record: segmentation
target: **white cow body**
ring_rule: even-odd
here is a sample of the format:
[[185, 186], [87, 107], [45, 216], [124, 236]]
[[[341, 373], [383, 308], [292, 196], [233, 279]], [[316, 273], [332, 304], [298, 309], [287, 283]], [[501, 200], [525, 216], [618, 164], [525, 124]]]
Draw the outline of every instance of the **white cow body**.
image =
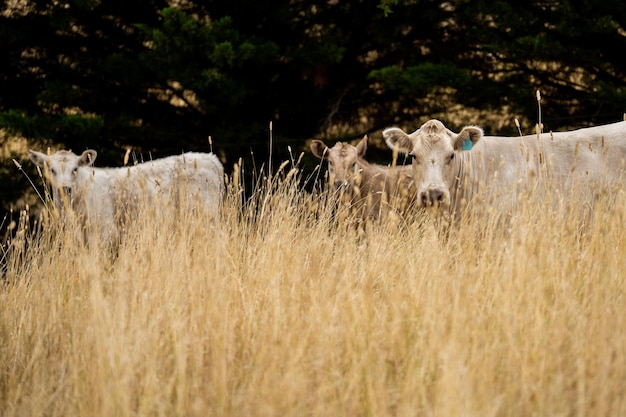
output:
[[186, 198], [192, 201], [196, 200], [215, 214], [220, 206], [223, 187], [223, 166], [213, 153], [187, 153], [154, 160], [127, 167], [111, 168], [97, 168], [92, 166], [97, 154], [95, 150], [88, 150], [78, 156], [69, 151], [59, 151], [51, 155], [30, 150], [30, 158], [36, 165], [44, 167], [44, 173], [50, 183], [55, 203], [60, 210], [69, 206], [87, 223], [101, 229], [103, 235], [112, 235], [118, 223], [126, 218], [129, 212], [146, 203], [162, 203], [172, 199]]
[[518, 137], [484, 137], [481, 128], [467, 125], [459, 134], [449, 131], [440, 121], [430, 120], [412, 134], [408, 134], [397, 128], [388, 128], [382, 133], [389, 146], [413, 156], [413, 174], [417, 189], [417, 205], [445, 208], [458, 212], [461, 203], [478, 198], [490, 204], [504, 200], [513, 201], [522, 190], [532, 191], [549, 189], [561, 195], [567, 195], [573, 191], [580, 192], [584, 196], [590, 196], [602, 189], [625, 179], [626, 153], [626, 121], [567, 132], [548, 133]]

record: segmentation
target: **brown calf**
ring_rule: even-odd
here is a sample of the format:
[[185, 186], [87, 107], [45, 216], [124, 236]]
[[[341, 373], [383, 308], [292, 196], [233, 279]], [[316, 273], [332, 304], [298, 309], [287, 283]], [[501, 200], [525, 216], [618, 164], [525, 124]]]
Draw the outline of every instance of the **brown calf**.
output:
[[384, 166], [367, 162], [364, 158], [367, 147], [367, 135], [355, 146], [342, 142], [337, 142], [331, 149], [321, 140], [313, 140], [311, 144], [311, 152], [317, 157], [328, 162], [329, 179], [336, 201], [343, 201], [347, 203], [353, 213], [362, 219], [377, 219], [392, 212], [402, 215], [407, 213], [413, 205], [416, 193], [411, 166]]

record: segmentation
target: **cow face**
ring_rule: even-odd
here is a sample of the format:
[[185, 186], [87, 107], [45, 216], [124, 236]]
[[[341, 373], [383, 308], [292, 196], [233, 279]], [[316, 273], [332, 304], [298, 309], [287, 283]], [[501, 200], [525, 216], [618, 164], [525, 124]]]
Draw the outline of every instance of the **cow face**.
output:
[[328, 161], [329, 181], [333, 186], [335, 191], [351, 191], [355, 184], [359, 182], [360, 171], [361, 169], [358, 162], [365, 154], [367, 147], [367, 136], [364, 136], [356, 147], [346, 143], [340, 142], [336, 143], [332, 148], [328, 148], [322, 141], [316, 140], [312, 141], [311, 146], [312, 153], [319, 158]]
[[60, 207], [64, 204], [71, 204], [79, 175], [79, 168], [92, 165], [97, 155], [96, 150], [86, 150], [79, 156], [75, 155], [73, 152], [62, 150], [50, 155], [35, 151], [29, 150], [29, 159], [38, 166], [43, 168], [45, 176], [50, 183], [53, 193], [53, 197], [58, 207]]
[[383, 131], [383, 135], [389, 147], [400, 152], [406, 153], [412, 156], [412, 163], [414, 180], [417, 188], [417, 202], [420, 207], [434, 206], [448, 208], [451, 202], [450, 191], [459, 170], [458, 154], [471, 149], [483, 136], [482, 129], [472, 126], [465, 127], [458, 135], [448, 129], [439, 121], [434, 119], [425, 123], [415, 132], [408, 134], [398, 128], [388, 128]]

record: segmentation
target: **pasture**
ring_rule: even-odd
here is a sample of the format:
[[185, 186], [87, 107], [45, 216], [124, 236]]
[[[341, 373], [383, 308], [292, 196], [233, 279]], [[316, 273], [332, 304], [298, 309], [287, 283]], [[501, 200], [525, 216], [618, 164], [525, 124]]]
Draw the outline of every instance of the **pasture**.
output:
[[217, 220], [196, 206], [146, 205], [142, 217], [126, 227], [121, 244], [114, 249], [82, 243], [80, 226], [70, 221], [62, 225], [50, 215], [29, 229], [23, 212], [17, 235], [3, 248], [8, 270], [0, 287], [0, 414], [4, 417], [33, 416], [426, 416], [599, 416], [626, 415], [626, 196], [623, 188], [598, 198], [593, 207], [577, 204], [575, 198], [555, 205], [527, 195], [519, 200], [519, 211], [505, 224], [470, 215], [443, 240], [428, 216], [419, 216], [406, 223], [391, 220], [358, 228], [336, 223], [323, 192], [312, 196], [299, 190], [297, 167], [288, 166], [270, 180], [261, 179], [256, 190], [244, 190], [235, 176], [229, 180], [222, 210]]

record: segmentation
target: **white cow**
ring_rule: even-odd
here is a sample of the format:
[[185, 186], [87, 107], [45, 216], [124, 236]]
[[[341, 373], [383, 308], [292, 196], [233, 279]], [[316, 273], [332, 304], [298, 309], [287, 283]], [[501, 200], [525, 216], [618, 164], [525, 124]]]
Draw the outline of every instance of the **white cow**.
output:
[[313, 154], [317, 157], [328, 162], [331, 183], [334, 197], [338, 200], [346, 200], [357, 216], [363, 219], [376, 219], [390, 211], [400, 214], [406, 213], [412, 205], [415, 193], [411, 166], [387, 166], [370, 163], [364, 159], [367, 146], [367, 136], [364, 136], [360, 142], [355, 146], [342, 142], [337, 142], [331, 149], [321, 140], [313, 140], [310, 147]]
[[437, 120], [430, 120], [410, 135], [398, 128], [387, 128], [382, 133], [389, 147], [413, 156], [413, 175], [416, 185], [418, 206], [448, 209], [458, 214], [461, 207], [460, 203], [470, 201], [477, 196], [489, 204], [494, 204], [503, 199], [514, 200], [521, 190], [551, 189], [564, 196], [575, 190], [589, 196], [608, 186], [624, 180], [626, 160], [626, 121], [566, 132], [548, 133], [518, 137], [485, 137], [481, 128], [474, 126], [464, 127], [460, 133], [454, 133]]
[[197, 200], [211, 212], [216, 213], [220, 206], [224, 187], [223, 166], [213, 153], [187, 153], [150, 161], [127, 167], [109, 168], [100, 168], [92, 167], [98, 153], [94, 150], [86, 150], [79, 156], [70, 151], [61, 150], [51, 155], [31, 150], [28, 157], [34, 164], [44, 168], [44, 173], [50, 184], [55, 204], [61, 210], [70, 207], [85, 223], [95, 227], [103, 238], [116, 237], [118, 223], [139, 206], [146, 203], [182, 198]]

